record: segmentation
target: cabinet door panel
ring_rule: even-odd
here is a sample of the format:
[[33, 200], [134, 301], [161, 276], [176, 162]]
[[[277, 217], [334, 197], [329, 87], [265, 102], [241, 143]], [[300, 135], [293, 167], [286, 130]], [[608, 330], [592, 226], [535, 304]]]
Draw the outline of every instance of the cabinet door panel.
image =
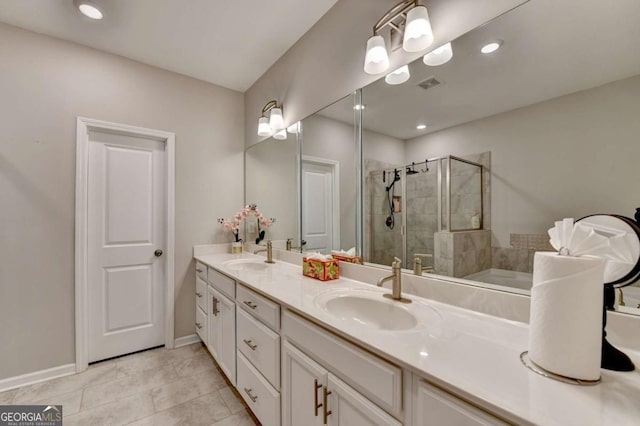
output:
[[323, 426], [323, 407], [316, 408], [316, 404], [322, 404], [322, 389], [326, 382], [327, 371], [288, 342], [283, 342], [282, 376], [282, 384], [281, 393], [283, 400], [283, 426], [297, 426], [302, 425], [309, 426]]
[[217, 296], [219, 300], [220, 333], [220, 348], [218, 352], [219, 357], [217, 360], [221, 368], [227, 376], [231, 383], [235, 385], [236, 381], [236, 322], [235, 311], [236, 307], [235, 302], [229, 299], [220, 292]]
[[442, 425], [471, 426], [487, 426], [506, 425], [508, 424], [463, 401], [435, 387], [414, 376], [414, 417], [413, 424], [417, 426], [438, 426]]
[[328, 380], [327, 387], [331, 393], [328, 398], [328, 410], [332, 412], [328, 417], [328, 425], [335, 426], [375, 426], [379, 425], [402, 426], [399, 422], [363, 396], [345, 383], [330, 373], [328, 373]]

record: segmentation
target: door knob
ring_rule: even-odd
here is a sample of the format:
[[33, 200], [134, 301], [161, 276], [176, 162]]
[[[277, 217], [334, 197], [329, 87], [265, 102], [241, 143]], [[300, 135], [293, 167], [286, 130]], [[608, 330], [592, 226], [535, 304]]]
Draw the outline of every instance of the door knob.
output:
[[154, 253], [155, 257], [159, 257], [162, 256], [163, 252], [163, 250], [158, 249], [157, 251], [156, 249]]

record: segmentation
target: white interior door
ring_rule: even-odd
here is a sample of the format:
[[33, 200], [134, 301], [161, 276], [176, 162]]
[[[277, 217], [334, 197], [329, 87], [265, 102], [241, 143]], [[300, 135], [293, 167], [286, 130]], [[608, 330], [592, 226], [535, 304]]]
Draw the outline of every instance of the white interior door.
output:
[[165, 187], [167, 167], [165, 144], [157, 140], [93, 130], [89, 132], [88, 155], [87, 293], [88, 309], [88, 361], [92, 362], [164, 344], [164, 276], [166, 256], [162, 256], [165, 243]]
[[339, 249], [339, 239], [336, 234], [339, 208], [338, 204], [336, 178], [336, 166], [332, 164], [324, 164], [317, 161], [303, 159], [302, 164], [302, 239], [306, 241], [304, 251], [315, 251], [328, 254], [333, 249]]

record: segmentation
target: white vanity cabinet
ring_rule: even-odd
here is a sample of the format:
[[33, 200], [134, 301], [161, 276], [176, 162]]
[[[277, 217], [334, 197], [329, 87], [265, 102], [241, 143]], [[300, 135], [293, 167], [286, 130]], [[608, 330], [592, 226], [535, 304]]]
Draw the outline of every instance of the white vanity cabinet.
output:
[[283, 344], [282, 371], [283, 424], [293, 426], [303, 424], [316, 425], [402, 425], [391, 413], [402, 418], [402, 369], [369, 353], [290, 312], [286, 311], [282, 317]]
[[208, 348], [212, 355], [231, 383], [235, 385], [236, 381], [236, 346], [235, 341], [236, 331], [235, 308], [236, 310], [235, 302], [210, 285], [208, 288], [210, 303], [208, 327]]
[[207, 324], [208, 307], [207, 284], [207, 266], [199, 262], [196, 262], [196, 301], [195, 324], [196, 333], [205, 344], [207, 344], [208, 337]]
[[505, 426], [509, 424], [454, 396], [430, 384], [421, 378], [414, 376], [413, 381], [413, 426], [437, 426], [444, 425], [469, 426]]
[[243, 286], [238, 283], [236, 300], [237, 350], [238, 369], [237, 380], [237, 389], [250, 408], [263, 425], [280, 425], [280, 402], [280, 336], [278, 332], [280, 328], [280, 305], [265, 297]]

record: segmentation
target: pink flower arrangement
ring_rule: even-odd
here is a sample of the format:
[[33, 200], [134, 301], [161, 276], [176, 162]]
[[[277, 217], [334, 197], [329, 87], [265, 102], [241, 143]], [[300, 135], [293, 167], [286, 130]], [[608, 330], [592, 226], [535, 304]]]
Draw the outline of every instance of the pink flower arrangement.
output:
[[256, 216], [258, 223], [258, 231], [264, 233], [261, 229], [265, 229], [271, 226], [275, 222], [275, 218], [268, 218], [264, 217], [255, 204], [247, 205], [242, 209], [229, 221], [227, 219], [221, 218], [217, 220], [223, 227], [231, 232], [236, 242], [243, 241], [239, 237], [239, 230], [242, 220], [252, 215]]

